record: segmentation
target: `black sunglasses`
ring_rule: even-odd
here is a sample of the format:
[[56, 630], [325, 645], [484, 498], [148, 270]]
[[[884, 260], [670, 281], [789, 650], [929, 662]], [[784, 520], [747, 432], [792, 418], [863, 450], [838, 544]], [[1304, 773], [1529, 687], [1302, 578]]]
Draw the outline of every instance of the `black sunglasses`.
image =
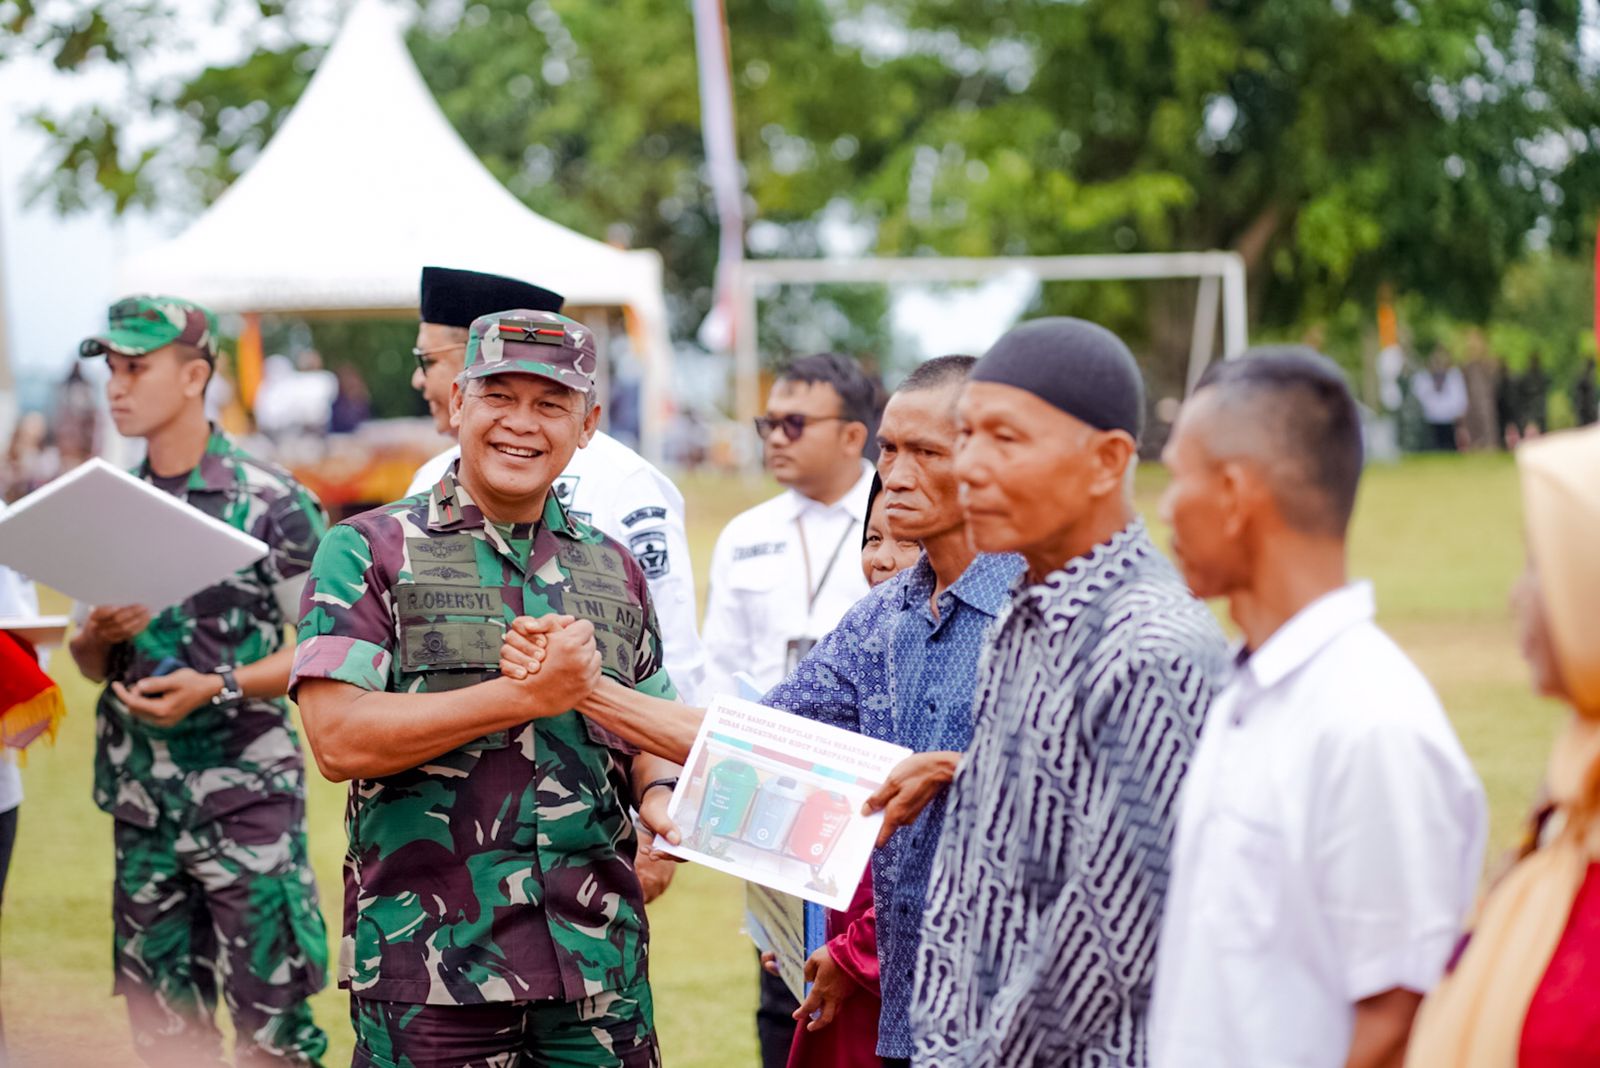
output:
[[828, 421], [844, 421], [844, 416], [809, 416], [797, 413], [791, 413], [780, 416], [759, 416], [754, 418], [754, 423], [757, 434], [764, 441], [769, 437], [773, 430], [781, 427], [787, 439], [793, 442], [801, 436], [808, 425]]

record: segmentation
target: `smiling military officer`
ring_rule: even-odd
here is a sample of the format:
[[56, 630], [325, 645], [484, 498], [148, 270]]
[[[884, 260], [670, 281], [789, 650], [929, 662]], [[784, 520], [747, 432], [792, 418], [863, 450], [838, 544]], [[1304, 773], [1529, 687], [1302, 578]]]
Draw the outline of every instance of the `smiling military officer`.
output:
[[[463, 370], [451, 393], [452, 421], [461, 434], [461, 458], [426, 492], [353, 518], [332, 529], [312, 565], [293, 678], [313, 753], [329, 778], [352, 781], [340, 984], [351, 990], [357, 1066], [595, 1065], [646, 1066], [659, 1063], [647, 973], [647, 925], [634, 863], [636, 834], [628, 809], [636, 806], [646, 828], [663, 828], [676, 765], [634, 751], [572, 710], [604, 674], [646, 693], [672, 697], [645, 575], [627, 549], [569, 515], [551, 485], [595, 431], [593, 336], [580, 324], [553, 313], [523, 310], [482, 317], [472, 324]], [[551, 620], [543, 661], [530, 677], [501, 676], [497, 669], [506, 627], [524, 616]]]
[[[694, 577], [685, 530], [685, 504], [681, 492], [665, 474], [628, 446], [597, 429], [587, 446], [577, 451], [551, 489], [572, 517], [617, 540], [632, 552], [646, 576], [661, 626], [665, 662], [675, 687], [688, 700], [710, 699], [700, 692], [707, 662], [698, 631]], [[452, 435], [449, 406], [452, 383], [461, 370], [469, 325], [480, 316], [512, 305], [560, 313], [564, 298], [553, 292], [509, 277], [428, 265], [421, 270], [421, 312], [412, 385], [423, 395], [439, 433]], [[428, 491], [458, 458], [461, 449], [455, 445], [427, 461], [414, 475], [406, 495]], [[657, 889], [664, 889], [672, 867], [657, 865], [653, 871]]]

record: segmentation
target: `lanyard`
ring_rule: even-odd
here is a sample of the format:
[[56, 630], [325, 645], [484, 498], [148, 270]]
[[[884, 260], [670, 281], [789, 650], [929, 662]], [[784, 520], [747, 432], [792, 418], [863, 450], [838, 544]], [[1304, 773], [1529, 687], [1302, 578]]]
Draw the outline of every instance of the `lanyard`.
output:
[[820, 578], [813, 588], [811, 570], [811, 561], [802, 518], [796, 515], [795, 522], [799, 536], [805, 568], [805, 581], [808, 594], [807, 619], [809, 624], [810, 615], [844, 547], [856, 527], [856, 520], [852, 519], [846, 527], [828, 560]]

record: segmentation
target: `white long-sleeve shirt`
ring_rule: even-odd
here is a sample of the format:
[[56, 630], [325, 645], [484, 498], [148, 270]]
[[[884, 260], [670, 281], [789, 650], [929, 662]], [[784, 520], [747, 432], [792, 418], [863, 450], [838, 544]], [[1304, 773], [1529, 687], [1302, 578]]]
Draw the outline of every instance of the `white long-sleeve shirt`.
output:
[[[680, 696], [689, 704], [701, 704], [707, 662], [696, 623], [695, 583], [685, 528], [684, 498], [670, 479], [636, 452], [601, 431], [596, 433], [588, 446], [579, 449], [552, 489], [570, 513], [630, 549], [647, 578], [662, 637], [664, 666]], [[459, 446], [454, 446], [430, 460], [415, 474], [407, 496], [429, 489], [460, 456]]]

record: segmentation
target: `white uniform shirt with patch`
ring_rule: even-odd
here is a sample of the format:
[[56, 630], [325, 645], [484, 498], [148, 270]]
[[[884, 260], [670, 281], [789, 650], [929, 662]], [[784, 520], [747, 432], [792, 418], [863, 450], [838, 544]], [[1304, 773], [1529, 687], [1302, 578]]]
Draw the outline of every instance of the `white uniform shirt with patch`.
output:
[[833, 629], [853, 605], [870, 591], [861, 568], [860, 549], [874, 470], [863, 461], [861, 477], [842, 499], [828, 506], [790, 490], [738, 515], [722, 530], [713, 553], [704, 635], [708, 664], [706, 699], [722, 694], [739, 696], [735, 673], [747, 673], [763, 693], [784, 679], [788, 642], [797, 639], [819, 639]]
[[[552, 488], [569, 512], [630, 549], [646, 575], [661, 632], [664, 665], [681, 698], [692, 704], [700, 704], [707, 662], [696, 623], [695, 582], [686, 536], [684, 498], [670, 479], [636, 452], [601, 431], [596, 433], [589, 445], [579, 450]], [[415, 475], [406, 495], [410, 496], [432, 487], [461, 454], [457, 445], [428, 461]]]
[[1172, 879], [1159, 941], [1150, 1029], [1153, 1068], [1233, 1068], [1240, 1065], [1342, 1066], [1348, 1057], [1356, 1002], [1398, 987], [1424, 993], [1434, 987], [1458, 940], [1478, 882], [1486, 832], [1484, 791], [1431, 687], [1402, 651], [1375, 624], [1371, 585], [1360, 582], [1320, 598], [1289, 621], [1243, 664], [1213, 704], [1180, 796]]

